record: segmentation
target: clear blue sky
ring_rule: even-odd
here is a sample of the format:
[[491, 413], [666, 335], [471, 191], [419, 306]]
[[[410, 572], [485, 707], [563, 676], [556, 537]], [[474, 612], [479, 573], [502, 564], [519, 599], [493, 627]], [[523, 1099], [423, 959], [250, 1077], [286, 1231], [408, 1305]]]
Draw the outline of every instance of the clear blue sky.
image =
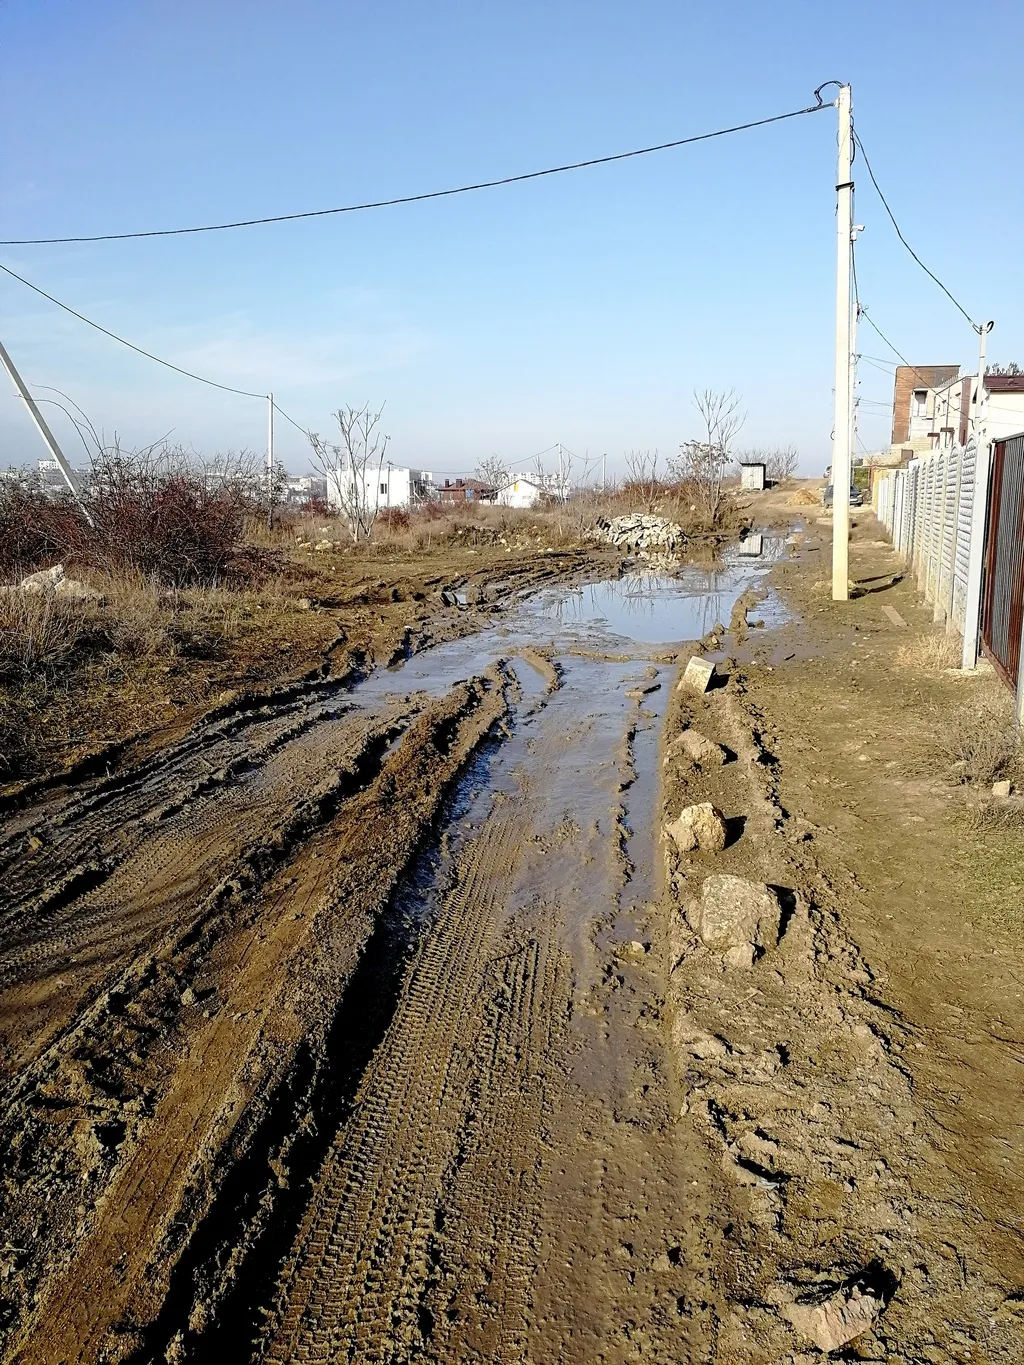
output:
[[[0, 10], [0, 98], [7, 137], [0, 238], [144, 229], [291, 211], [423, 191], [667, 140], [800, 107], [831, 77], [852, 81], [857, 127], [904, 232], [975, 316], [995, 317], [990, 356], [1024, 362], [1020, 74], [1024, 13], [1014, 0], [993, 0], [977, 12], [952, 3], [670, 3], [666, 0], [519, 0], [515, 5], [384, 0], [371, 5], [309, 0], [96, 0], [12, 0]], [[830, 112], [620, 164], [421, 205], [196, 237], [107, 244], [0, 248], [0, 261], [137, 344], [229, 384], [274, 393], [299, 423], [326, 432], [333, 407], [385, 400], [393, 459], [441, 471], [466, 470], [491, 451], [519, 459], [556, 441], [619, 463], [625, 449], [658, 447], [664, 456], [694, 432], [693, 387], [736, 388], [748, 414], [740, 444], [796, 443], [808, 473], [829, 462], [833, 326], [835, 114]], [[5, 277], [0, 284], [0, 332], [30, 383], [64, 388], [105, 432], [141, 444], [166, 433], [200, 451], [265, 445], [264, 405], [184, 381], [98, 336]], [[881, 328], [912, 362], [975, 362], [972, 331], [900, 247], [861, 167], [857, 176], [860, 293]], [[869, 448], [888, 441], [889, 372], [862, 364], [862, 437]], [[44, 453], [17, 400], [6, 389], [0, 409], [0, 465]], [[309, 464], [301, 436], [281, 423], [278, 450], [293, 470]], [[69, 452], [77, 439], [62, 414], [49, 410]], [[865, 328], [859, 350], [893, 359]]]

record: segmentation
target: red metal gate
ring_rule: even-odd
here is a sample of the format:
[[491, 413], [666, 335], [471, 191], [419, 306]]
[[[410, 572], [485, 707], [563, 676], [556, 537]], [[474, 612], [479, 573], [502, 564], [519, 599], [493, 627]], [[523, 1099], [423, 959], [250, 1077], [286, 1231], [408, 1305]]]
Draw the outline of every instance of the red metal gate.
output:
[[1020, 674], [1022, 627], [1024, 623], [1024, 433], [995, 443], [988, 517], [988, 532], [981, 633], [983, 647], [1004, 679], [1016, 690]]

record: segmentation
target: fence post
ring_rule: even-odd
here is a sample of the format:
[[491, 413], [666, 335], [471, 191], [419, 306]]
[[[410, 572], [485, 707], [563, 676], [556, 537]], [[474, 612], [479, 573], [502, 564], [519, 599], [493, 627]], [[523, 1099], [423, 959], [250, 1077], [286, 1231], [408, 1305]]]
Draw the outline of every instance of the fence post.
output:
[[977, 450], [974, 496], [972, 511], [961, 668], [969, 672], [977, 666], [981, 613], [981, 587], [983, 570], [990, 476], [992, 460], [991, 443], [979, 442]]

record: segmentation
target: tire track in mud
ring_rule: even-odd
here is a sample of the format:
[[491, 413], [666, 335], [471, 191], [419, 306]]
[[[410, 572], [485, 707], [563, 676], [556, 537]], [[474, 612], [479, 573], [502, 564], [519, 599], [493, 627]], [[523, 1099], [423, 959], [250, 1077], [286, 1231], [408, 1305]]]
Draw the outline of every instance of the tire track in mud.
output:
[[500, 930], [499, 917], [510, 874], [529, 827], [520, 803], [514, 796], [491, 819], [460, 860], [457, 884], [448, 897], [416, 963], [386, 1039], [367, 1076], [352, 1122], [341, 1132], [324, 1165], [282, 1283], [280, 1317], [261, 1354], [264, 1361], [397, 1359], [422, 1336], [418, 1306], [427, 1269], [433, 1214], [447, 1156], [445, 1145], [456, 1137], [450, 1127], [462, 1097], [459, 1045], [479, 1004], [479, 971]]
[[[158, 1314], [172, 1270], [188, 1249], [188, 1228], [195, 1232], [194, 1271], [219, 1254], [222, 1238], [238, 1232], [233, 1208], [216, 1215], [218, 1188], [255, 1141], [277, 1090], [301, 1113], [302, 1087], [288, 1099], [296, 1052], [324, 1046], [324, 1018], [358, 960], [373, 927], [373, 917], [417, 845], [453, 778], [506, 707], [498, 670], [489, 684], [463, 683], [416, 721], [404, 740], [367, 779], [369, 786], [329, 813], [335, 820], [303, 848], [301, 861], [278, 876], [279, 885], [220, 948], [216, 975], [224, 980], [225, 1004], [207, 1024], [195, 1018], [188, 1053], [153, 1116], [124, 1147], [123, 1158], [69, 1270], [50, 1266], [50, 1292], [24, 1333], [17, 1360], [93, 1360], [114, 1327], [128, 1339], [115, 1349], [119, 1359], [149, 1338], [133, 1339]], [[194, 1290], [185, 1285], [169, 1297], [171, 1319], [181, 1299], [186, 1317]], [[273, 1138], [262, 1167], [276, 1186], [273, 1170], [283, 1171]], [[259, 1221], [267, 1174], [254, 1186], [253, 1224]], [[312, 937], [318, 949], [303, 972], [298, 949]], [[321, 1055], [307, 1084], [315, 1086], [329, 1059]], [[244, 1262], [245, 1234], [231, 1252]], [[72, 1224], [71, 1245], [57, 1248], [57, 1259], [65, 1258], [75, 1240]], [[294, 1139], [293, 1116], [282, 1150]], [[103, 1002], [96, 1015], [102, 1033]]]

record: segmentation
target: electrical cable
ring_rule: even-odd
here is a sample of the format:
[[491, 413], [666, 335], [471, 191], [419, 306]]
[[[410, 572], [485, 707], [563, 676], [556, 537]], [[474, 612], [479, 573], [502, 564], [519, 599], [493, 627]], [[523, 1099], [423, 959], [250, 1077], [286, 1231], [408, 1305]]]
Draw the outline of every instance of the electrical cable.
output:
[[191, 227], [32, 239], [0, 239], [1, 246], [19, 246], [82, 243], [187, 235], [337, 215], [415, 203], [523, 182], [563, 173], [621, 161], [705, 141], [791, 119], [832, 107], [821, 100], [820, 93], [816, 92], [817, 104], [801, 109], [701, 134], [615, 154], [597, 157], [535, 171], [434, 191], [325, 209], [290, 213]]
[[243, 396], [266, 399], [267, 395], [246, 391], [206, 378], [175, 365], [149, 352], [93, 321], [32, 283], [5, 265], [0, 264], [0, 270], [17, 280], [31, 290], [84, 323], [135, 352], [175, 372], [212, 387]]
[[309, 431], [303, 427], [285, 412], [278, 404], [275, 400], [271, 400], [275, 411], [300, 432], [304, 436], [309, 439]]
[[946, 286], [924, 263], [907, 241], [878, 183], [859, 135], [854, 128], [853, 137], [855, 145], [859, 148], [872, 183], [900, 241], [920, 268], [933, 280], [969, 323], [974, 330], [978, 331], [978, 326], [967, 311]]

